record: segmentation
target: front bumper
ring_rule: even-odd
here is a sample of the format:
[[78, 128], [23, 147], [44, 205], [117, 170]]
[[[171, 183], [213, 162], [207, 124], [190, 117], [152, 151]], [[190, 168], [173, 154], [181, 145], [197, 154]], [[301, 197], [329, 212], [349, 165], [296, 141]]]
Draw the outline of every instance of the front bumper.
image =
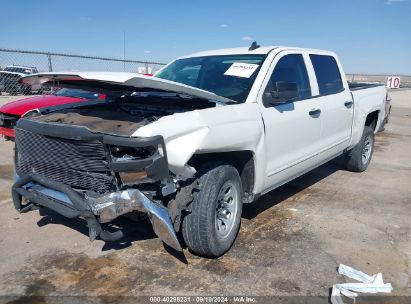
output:
[[[63, 183], [54, 181], [34, 173], [32, 173], [18, 179], [12, 187], [12, 197], [15, 208], [20, 212], [26, 212], [38, 206], [42, 206], [50, 209], [68, 218], [81, 218], [86, 220], [89, 231], [90, 240], [94, 240], [97, 236], [106, 241], [114, 241], [123, 237], [121, 230], [114, 232], [108, 232], [102, 228], [101, 223], [108, 222], [123, 214], [136, 210], [147, 214], [153, 226], [154, 231], [160, 239], [173, 248], [182, 252], [181, 246], [178, 240], [169, 215], [167, 209], [153, 201], [140, 191], [136, 189], [128, 189], [98, 196], [92, 196], [82, 195]], [[29, 202], [23, 206], [22, 199], [24, 196]]]

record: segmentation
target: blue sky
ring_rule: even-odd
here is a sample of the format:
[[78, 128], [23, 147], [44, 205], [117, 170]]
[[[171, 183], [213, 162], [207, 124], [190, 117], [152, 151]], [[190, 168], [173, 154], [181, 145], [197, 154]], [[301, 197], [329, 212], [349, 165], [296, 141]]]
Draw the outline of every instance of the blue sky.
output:
[[411, 0], [348, 0], [344, 1], [324, 0], [253, 1], [227, 0], [131, 1], [78, 0], [64, 1], [41, 1], [1, 0], [0, 5], [2, 16], [0, 20], [0, 47], [9, 48], [52, 51], [123, 58], [123, 31], [126, 31], [126, 57], [131, 59], [167, 62], [175, 57], [200, 50], [244, 46], [249, 46], [254, 38], [260, 45], [285, 45], [334, 50], [339, 56], [347, 73], [354, 72], [405, 74], [411, 75]]

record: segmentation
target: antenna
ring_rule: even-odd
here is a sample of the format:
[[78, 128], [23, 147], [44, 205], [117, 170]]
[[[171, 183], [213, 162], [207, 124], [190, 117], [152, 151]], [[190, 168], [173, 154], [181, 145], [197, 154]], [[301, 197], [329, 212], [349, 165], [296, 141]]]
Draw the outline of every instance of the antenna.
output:
[[258, 45], [256, 41], [254, 41], [249, 48], [249, 52], [250, 51], [254, 50], [260, 47], [260, 45]]

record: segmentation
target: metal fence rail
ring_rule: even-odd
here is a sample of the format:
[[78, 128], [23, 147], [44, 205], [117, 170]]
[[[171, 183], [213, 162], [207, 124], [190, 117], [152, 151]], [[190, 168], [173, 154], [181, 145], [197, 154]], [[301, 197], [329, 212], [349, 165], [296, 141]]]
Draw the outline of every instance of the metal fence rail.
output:
[[8, 49], [0, 48], [0, 67], [2, 68], [13, 65], [20, 66], [36, 67], [39, 72], [54, 71], [99, 71], [149, 73], [154, 73], [166, 64], [158, 62], [146, 61], [103, 57], [79, 55], [71, 54], [48, 52], [21, 50]]

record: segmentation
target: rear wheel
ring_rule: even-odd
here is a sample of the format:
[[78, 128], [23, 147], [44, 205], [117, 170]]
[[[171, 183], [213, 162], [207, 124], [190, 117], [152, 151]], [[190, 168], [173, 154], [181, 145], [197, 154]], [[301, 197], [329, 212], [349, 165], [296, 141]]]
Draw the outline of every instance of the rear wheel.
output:
[[374, 146], [374, 132], [372, 128], [365, 126], [363, 132], [361, 139], [357, 145], [351, 150], [347, 152], [346, 157], [346, 166], [348, 170], [355, 172], [361, 172], [366, 170], [371, 160], [373, 154]]
[[222, 163], [211, 163], [198, 171], [199, 191], [194, 194], [194, 199], [189, 206], [189, 213], [183, 218], [182, 231], [184, 240], [189, 249], [193, 252], [199, 255], [209, 257], [218, 257], [222, 255], [230, 249], [238, 233], [240, 225], [242, 208], [242, 189], [240, 177], [237, 171], [233, 166]]
[[389, 121], [391, 109], [391, 107], [390, 105], [388, 112], [388, 113], [385, 120], [385, 124], [387, 124]]

